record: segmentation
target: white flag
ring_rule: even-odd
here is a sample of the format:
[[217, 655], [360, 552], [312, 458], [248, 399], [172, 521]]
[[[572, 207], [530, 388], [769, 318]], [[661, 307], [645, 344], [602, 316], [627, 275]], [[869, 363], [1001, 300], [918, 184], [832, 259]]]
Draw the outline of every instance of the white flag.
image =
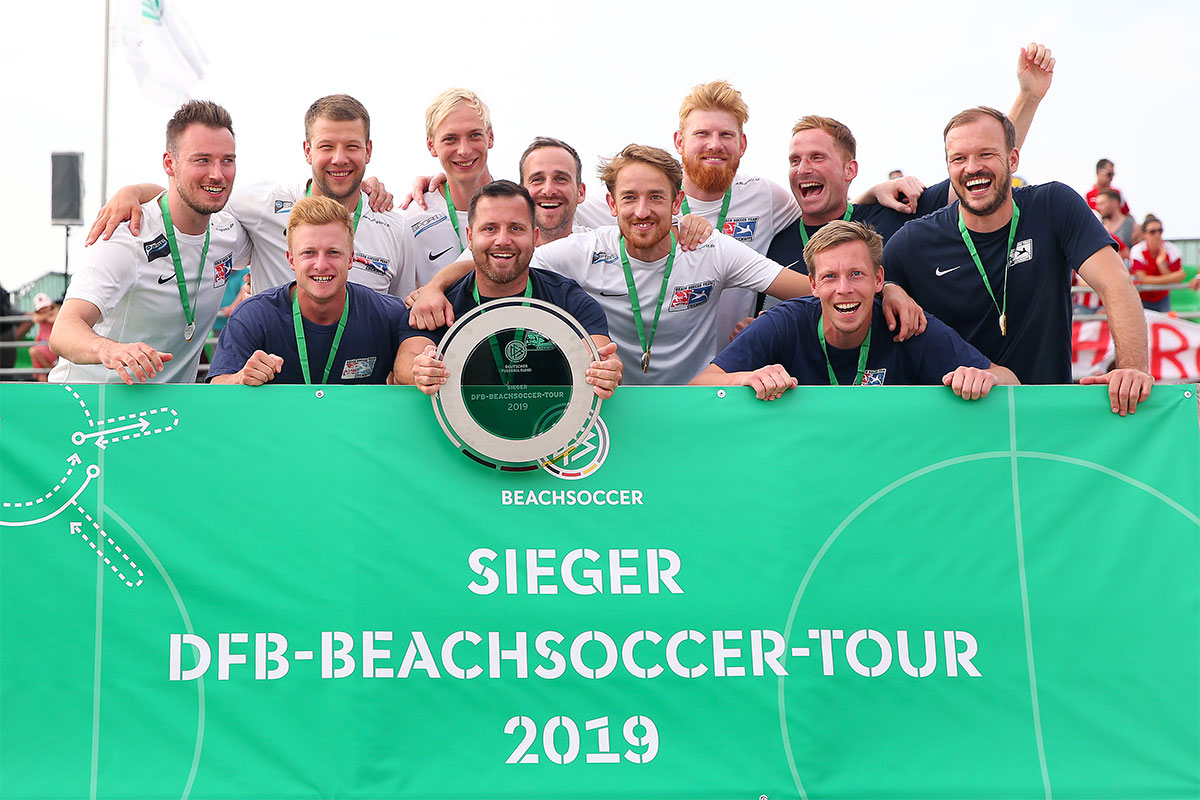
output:
[[202, 77], [207, 60], [191, 35], [176, 3], [171, 0], [125, 0], [119, 7], [116, 26], [117, 43], [127, 48], [130, 63], [140, 87], [149, 98], [176, 107], [191, 98], [191, 90]]

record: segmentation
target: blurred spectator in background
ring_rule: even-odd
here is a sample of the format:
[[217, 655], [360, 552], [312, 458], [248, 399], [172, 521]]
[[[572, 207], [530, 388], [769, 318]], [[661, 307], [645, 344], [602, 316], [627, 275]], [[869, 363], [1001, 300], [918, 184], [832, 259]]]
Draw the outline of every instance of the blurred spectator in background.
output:
[[[1110, 184], [1115, 173], [1113, 162], [1107, 159], [1100, 159], [1096, 166], [1096, 182], [1086, 195], [1087, 202], [1092, 209], [1098, 211], [1097, 202], [1098, 194], [1105, 189], [1112, 189], [1120, 194], [1120, 190]], [[1130, 211], [1128, 206], [1124, 201], [1123, 197], [1119, 197], [1121, 214], [1129, 215]]]
[[1121, 211], [1122, 206], [1121, 195], [1117, 190], [1110, 188], [1099, 190], [1096, 200], [1096, 211], [1100, 216], [1105, 228], [1120, 245], [1119, 255], [1126, 264], [1130, 264], [1130, 249], [1141, 240], [1141, 229], [1132, 218]]
[[899, 169], [895, 169], [890, 171], [888, 175], [888, 180], [894, 180], [903, 177], [904, 175], [903, 171]]
[[[61, 303], [53, 300], [46, 293], [38, 293], [34, 299], [34, 312], [31, 320], [37, 327], [35, 334], [35, 344], [31, 346], [29, 352], [31, 361], [34, 368], [47, 370], [57, 363], [58, 358], [50, 349], [48, 345], [50, 335]], [[37, 381], [43, 382], [47, 380], [47, 373], [38, 373], [35, 377]]]
[[[1182, 254], [1176, 246], [1163, 240], [1163, 223], [1151, 213], [1146, 217], [1141, 228], [1145, 238], [1132, 248], [1130, 254], [1130, 269], [1137, 283], [1144, 285], [1160, 285], [1181, 283], [1186, 279], [1182, 264]], [[1170, 293], [1166, 290], [1141, 292], [1143, 308], [1166, 313], [1170, 309]]]

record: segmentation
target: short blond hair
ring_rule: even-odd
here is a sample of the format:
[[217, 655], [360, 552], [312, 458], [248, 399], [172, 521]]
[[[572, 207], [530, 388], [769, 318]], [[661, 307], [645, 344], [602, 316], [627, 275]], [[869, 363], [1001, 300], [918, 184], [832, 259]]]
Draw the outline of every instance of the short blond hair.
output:
[[354, 227], [349, 214], [342, 204], [327, 197], [319, 196], [310, 196], [296, 201], [290, 212], [286, 228], [286, 236], [289, 252], [291, 249], [294, 230], [303, 225], [312, 225], [317, 226], [334, 223], [339, 223], [345, 226], [352, 249], [354, 234]]
[[848, 160], [856, 160], [856, 141], [848, 126], [832, 118], [815, 115], [807, 115], [799, 120], [793, 127], [792, 136], [804, 130], [821, 130], [828, 134], [842, 149], [848, 156]]
[[438, 95], [429, 106], [426, 111], [426, 121], [427, 137], [432, 140], [437, 129], [458, 104], [465, 103], [477, 112], [483, 124], [485, 131], [491, 132], [490, 112], [486, 104], [472, 91], [461, 88], [451, 88]]
[[832, 248], [846, 243], [861, 242], [866, 245], [873, 267], [877, 273], [882, 264], [883, 239], [871, 226], [857, 222], [841, 220], [835, 220], [824, 225], [810, 238], [803, 250], [803, 256], [810, 275], [814, 273], [816, 256]]
[[673, 195], [678, 195], [682, 188], [683, 170], [679, 161], [663, 149], [644, 145], [630, 144], [610, 160], [602, 161], [598, 174], [599, 178], [606, 186], [610, 194], [615, 194], [615, 184], [617, 176], [621, 169], [633, 163], [646, 163], [663, 171], [671, 184]]
[[738, 121], [739, 133], [749, 118], [748, 107], [739, 91], [726, 81], [719, 80], [695, 86], [684, 98], [679, 110], [679, 131], [683, 133], [688, 118], [693, 111], [717, 111], [731, 113]]

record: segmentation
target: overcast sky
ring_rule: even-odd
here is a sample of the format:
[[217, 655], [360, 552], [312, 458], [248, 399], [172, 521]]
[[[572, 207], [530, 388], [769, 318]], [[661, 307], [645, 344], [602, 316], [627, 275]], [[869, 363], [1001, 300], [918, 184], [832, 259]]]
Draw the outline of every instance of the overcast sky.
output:
[[[1021, 158], [1020, 175], [1033, 182], [1059, 180], [1081, 191], [1091, 186], [1098, 157], [1116, 161], [1116, 180], [1139, 219], [1149, 211], [1163, 218], [1168, 237], [1200, 237], [1200, 207], [1194, 196], [1200, 158], [1200, 71], [1192, 51], [1200, 35], [1197, 3], [1038, 2], [810, 3], [745, 0], [735, 3], [574, 2], [409, 3], [222, 0], [166, 0], [177, 4], [210, 64], [194, 96], [217, 101], [231, 110], [238, 142], [238, 183], [300, 180], [311, 174], [302, 155], [303, 112], [319, 96], [344, 91], [361, 99], [372, 114], [373, 161], [368, 169], [401, 195], [413, 176], [437, 169], [424, 144], [424, 107], [449, 85], [471, 87], [491, 106], [497, 141], [489, 162], [494, 177], [515, 177], [517, 157], [533, 135], [565, 138], [583, 154], [589, 190], [601, 191], [591, 165], [633, 141], [670, 148], [681, 98], [694, 84], [724, 78], [740, 88], [750, 107], [749, 148], [741, 168], [786, 184], [786, 153], [793, 121], [808, 112], [834, 116], [850, 126], [859, 142], [859, 191], [898, 167], [931, 183], [945, 178], [940, 129], [954, 112], [982, 103], [1008, 110], [1016, 93], [1015, 65], [1020, 46], [1032, 40], [1048, 43], [1058, 60], [1053, 88], [1038, 113]], [[10, 178], [3, 199], [3, 244], [0, 280], [8, 290], [63, 265], [64, 229], [50, 225], [50, 152], [85, 152], [84, 215], [89, 221], [103, 202], [100, 195], [103, 1], [65, 0], [55, 4], [15, 3], [6, 8], [6, 47], [0, 56], [7, 123], [1, 127]], [[164, 125], [175, 108], [149, 100], [138, 89], [124, 49], [111, 51], [109, 191], [132, 181], [166, 182], [161, 166]], [[71, 230], [71, 269], [81, 263], [84, 228]]]

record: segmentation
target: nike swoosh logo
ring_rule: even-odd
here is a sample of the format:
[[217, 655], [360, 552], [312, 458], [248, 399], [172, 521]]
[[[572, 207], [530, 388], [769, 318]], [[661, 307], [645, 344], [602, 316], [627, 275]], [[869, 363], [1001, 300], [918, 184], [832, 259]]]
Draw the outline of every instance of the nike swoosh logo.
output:
[[961, 264], [952, 268], [946, 269], [944, 270], [940, 268], [935, 268], [935, 275], [939, 277], [943, 276], [960, 268], [961, 268]]
[[173, 275], [162, 276], [157, 279], [160, 285], [165, 284], [175, 279], [175, 275], [171, 274]]
[[790, 269], [798, 265], [801, 262], [798, 260], [794, 261], [789, 264], [785, 266], [785, 269]]
[[452, 249], [453, 249], [453, 246], [447, 248], [439, 253], [435, 254], [431, 252], [428, 254], [428, 258], [430, 261], [434, 261], [444, 255]]
[[628, 295], [628, 292], [608, 293], [609, 292], [600, 291], [599, 294], [606, 297], [623, 297]]

